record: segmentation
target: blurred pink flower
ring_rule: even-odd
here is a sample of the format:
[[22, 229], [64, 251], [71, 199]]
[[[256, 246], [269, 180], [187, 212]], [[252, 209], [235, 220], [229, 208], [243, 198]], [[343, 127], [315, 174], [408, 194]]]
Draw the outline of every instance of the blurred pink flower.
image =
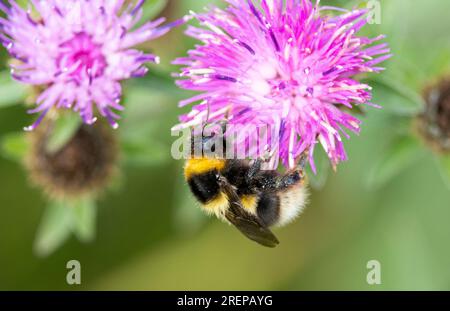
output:
[[[21, 62], [12, 66], [11, 75], [17, 80], [27, 84], [47, 86], [37, 100], [37, 107], [29, 113], [42, 113], [37, 121], [25, 130], [33, 130], [52, 107], [71, 109], [79, 112], [84, 122], [90, 124], [96, 121], [94, 104], [101, 116], [106, 117], [113, 128], [118, 126], [116, 120], [120, 118], [113, 110], [124, 110], [120, 103], [122, 93], [120, 81], [131, 78], [144, 76], [148, 71], [144, 64], [148, 62], [158, 63], [159, 59], [154, 55], [145, 53], [133, 48], [133, 46], [164, 35], [174, 24], [159, 27], [164, 21], [164, 17], [135, 28], [142, 15], [142, 7], [144, 0], [125, 6], [125, 0], [50, 0], [46, 1], [30, 0], [27, 11], [20, 7], [16, 1], [10, 1], [10, 7], [0, 3], [0, 9], [8, 15], [6, 19], [0, 18], [0, 41], [7, 49], [10, 55]], [[32, 13], [30, 2], [37, 13], [37, 18]]]

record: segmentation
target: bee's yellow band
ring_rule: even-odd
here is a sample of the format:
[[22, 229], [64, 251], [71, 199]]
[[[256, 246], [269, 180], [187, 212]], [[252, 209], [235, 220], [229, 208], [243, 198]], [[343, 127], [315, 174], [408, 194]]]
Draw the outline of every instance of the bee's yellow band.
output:
[[214, 170], [221, 171], [225, 166], [226, 161], [221, 159], [216, 159], [200, 158], [198, 159], [189, 159], [186, 163], [185, 169], [184, 170], [186, 179], [188, 179], [194, 175], [198, 175]]

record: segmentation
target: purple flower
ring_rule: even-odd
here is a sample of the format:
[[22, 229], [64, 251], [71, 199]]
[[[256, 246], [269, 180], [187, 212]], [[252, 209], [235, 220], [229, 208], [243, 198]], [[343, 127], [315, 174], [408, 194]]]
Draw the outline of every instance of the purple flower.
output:
[[10, 1], [10, 8], [0, 3], [0, 7], [7, 15], [7, 19], [0, 18], [0, 43], [6, 47], [10, 55], [21, 62], [12, 65], [11, 73], [15, 79], [27, 84], [45, 86], [46, 88], [37, 99], [37, 107], [29, 113], [42, 113], [37, 121], [25, 130], [33, 130], [52, 107], [71, 109], [79, 112], [84, 122], [90, 125], [96, 121], [94, 103], [101, 116], [105, 117], [115, 129], [118, 125], [116, 121], [120, 117], [114, 112], [123, 110], [120, 101], [122, 92], [120, 81], [131, 78], [144, 76], [148, 71], [144, 64], [148, 62], [158, 63], [159, 59], [154, 55], [145, 53], [133, 48], [133, 46], [158, 37], [169, 31], [171, 25], [159, 27], [164, 21], [164, 17], [136, 28], [135, 26], [142, 16], [142, 6], [145, 1], [140, 0], [135, 4], [124, 5], [128, 0], [50, 0], [44, 1], [30, 0], [35, 12], [30, 6], [26, 11], [14, 1]]
[[[309, 0], [264, 0], [260, 1], [228, 0], [229, 6], [225, 11], [215, 7], [205, 14], [193, 14], [201, 24], [200, 28], [190, 26], [187, 31], [188, 35], [200, 40], [203, 44], [190, 51], [188, 57], [176, 59], [175, 64], [184, 65], [177, 82], [181, 88], [202, 92], [193, 98], [180, 102], [181, 106], [196, 103], [191, 112], [181, 117], [180, 128], [200, 124], [207, 118], [209, 122], [227, 118], [229, 125], [244, 125], [243, 129], [256, 125], [265, 125], [271, 128], [268, 139], [270, 146], [277, 146], [277, 155], [271, 166], [276, 167], [280, 158], [287, 167], [294, 167], [301, 153], [308, 152], [311, 166], [315, 172], [313, 156], [315, 144], [320, 142], [334, 166], [347, 159], [341, 136], [349, 137], [345, 129], [358, 133], [360, 129], [360, 121], [340, 108], [351, 108], [355, 105], [371, 104], [371, 87], [356, 80], [355, 75], [384, 70], [376, 65], [390, 57], [387, 43], [373, 44], [385, 37], [368, 38], [355, 35], [367, 23], [365, 10], [348, 11], [331, 7], [320, 7]], [[245, 142], [250, 158], [256, 155], [247, 141], [258, 141], [257, 131], [252, 131]], [[341, 15], [331, 16], [326, 11], [337, 11]]]

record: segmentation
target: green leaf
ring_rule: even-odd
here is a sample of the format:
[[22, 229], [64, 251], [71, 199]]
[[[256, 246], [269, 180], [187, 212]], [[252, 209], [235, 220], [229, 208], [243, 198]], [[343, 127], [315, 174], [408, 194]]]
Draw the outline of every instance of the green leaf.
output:
[[450, 69], [450, 58], [447, 56], [450, 55], [450, 43], [447, 43], [447, 46], [441, 49], [435, 51], [434, 57], [431, 64], [429, 68], [429, 75], [427, 76], [433, 76], [438, 77], [444, 74], [447, 74]]
[[440, 156], [438, 159], [439, 166], [441, 174], [445, 182], [449, 189], [450, 189], [450, 156], [448, 155], [444, 155], [446, 156]]
[[163, 144], [159, 142], [149, 139], [148, 141], [134, 140], [125, 140], [122, 144], [122, 149], [125, 155], [125, 160], [127, 164], [141, 166], [151, 166], [160, 164], [166, 161], [170, 157], [169, 152], [170, 148]]
[[138, 125], [141, 123], [147, 123], [149, 116], [154, 116], [160, 114], [169, 104], [173, 104], [173, 99], [171, 96], [175, 87], [167, 84], [173, 81], [157, 83], [150, 83], [149, 80], [147, 84], [143, 84], [136, 82], [129, 82], [127, 89], [128, 91], [124, 101], [126, 108], [124, 112], [124, 120], [125, 126], [133, 126]]
[[1, 153], [6, 157], [12, 160], [17, 161], [21, 161], [26, 154], [29, 148], [29, 144], [26, 138], [26, 134], [23, 132], [17, 132], [15, 133], [6, 134], [6, 135], [2, 137], [0, 146], [1, 148]]
[[[175, 208], [173, 217], [174, 227], [179, 233], [184, 235], [191, 234], [196, 232], [205, 224], [208, 219], [207, 215], [202, 211], [198, 203], [193, 195], [190, 191], [189, 186], [180, 173], [175, 185]], [[178, 170], [182, 171], [181, 166]]]
[[425, 150], [417, 139], [411, 136], [402, 136], [394, 140], [388, 147], [386, 151], [379, 159], [372, 168], [368, 175], [367, 184], [369, 188], [377, 188], [382, 186], [401, 171], [414, 163], [420, 156], [424, 155]]
[[143, 15], [141, 19], [141, 24], [144, 22], [155, 19], [163, 10], [167, 5], [168, 1], [169, 0], [147, 0], [143, 6]]
[[69, 237], [72, 230], [73, 212], [71, 208], [62, 202], [53, 201], [47, 206], [37, 232], [34, 244], [34, 251], [38, 256], [45, 257], [51, 254], [65, 242]]
[[48, 140], [46, 148], [48, 152], [53, 153], [58, 151], [68, 143], [75, 134], [79, 127], [81, 123], [81, 118], [75, 113], [71, 112], [67, 112], [60, 116], [56, 121], [51, 134]]
[[73, 226], [73, 230], [75, 234], [80, 240], [84, 242], [88, 242], [92, 241], [95, 237], [96, 231], [96, 225], [97, 207], [95, 201], [91, 198], [87, 197], [73, 203], [72, 209], [74, 218]]
[[0, 73], [0, 108], [11, 106], [17, 104], [25, 100], [27, 94], [26, 90], [26, 86], [23, 85], [11, 79], [10, 72], [4, 71]]
[[386, 110], [398, 115], [404, 115], [408, 116], [415, 115], [421, 111], [424, 106], [424, 102], [421, 96], [413, 89], [409, 87], [404, 83], [395, 79], [380, 75], [377, 77], [370, 83], [373, 88], [374, 97], [373, 102], [382, 106]]

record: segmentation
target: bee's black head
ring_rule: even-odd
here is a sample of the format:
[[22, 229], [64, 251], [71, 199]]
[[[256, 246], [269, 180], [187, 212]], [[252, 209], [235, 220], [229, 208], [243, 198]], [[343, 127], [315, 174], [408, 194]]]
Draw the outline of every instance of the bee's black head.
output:
[[211, 124], [202, 128], [202, 130], [197, 132], [194, 130], [191, 131], [191, 157], [207, 157], [224, 158], [226, 153], [226, 146], [225, 127], [221, 124]]

